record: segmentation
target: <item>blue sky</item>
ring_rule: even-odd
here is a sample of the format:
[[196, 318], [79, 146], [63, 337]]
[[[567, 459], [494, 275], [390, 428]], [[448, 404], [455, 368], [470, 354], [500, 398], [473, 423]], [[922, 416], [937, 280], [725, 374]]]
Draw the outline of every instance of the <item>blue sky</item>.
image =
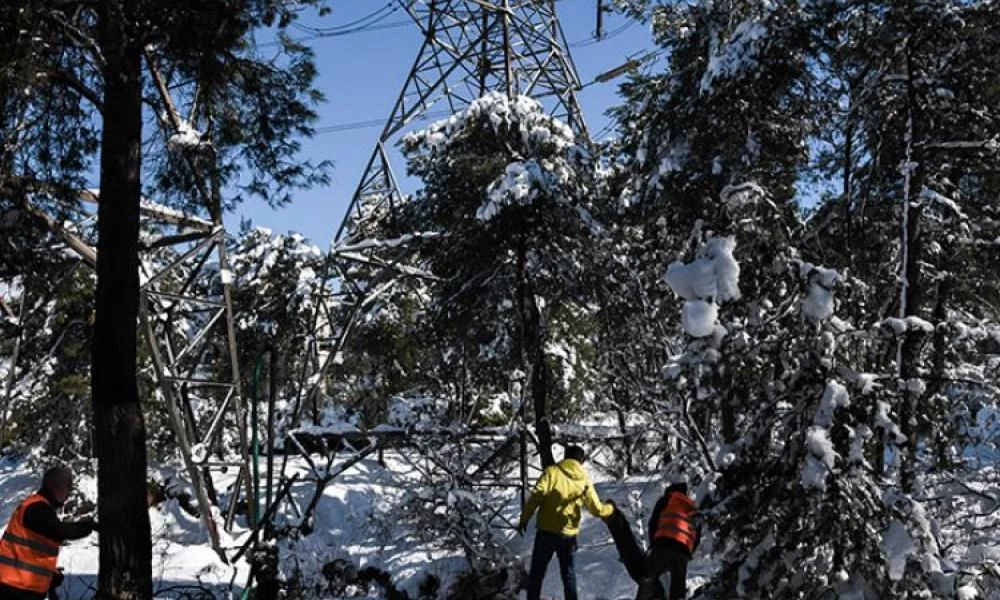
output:
[[[303, 142], [303, 156], [316, 160], [330, 159], [334, 164], [330, 186], [298, 192], [292, 205], [275, 210], [258, 200], [249, 201], [228, 217], [228, 229], [235, 231], [241, 218], [251, 219], [254, 225], [268, 227], [277, 233], [298, 232], [325, 248], [332, 238], [342, 218], [382, 127], [381, 123], [388, 117], [422, 42], [420, 31], [401, 9], [381, 21], [386, 25], [410, 20], [411, 24], [312, 40], [319, 72], [318, 86], [328, 98], [319, 108], [318, 128], [371, 121], [380, 122], [377, 126], [325, 133]], [[595, 76], [621, 65], [632, 55], [651, 49], [652, 43], [647, 26], [616, 15], [605, 15], [606, 40], [594, 43], [592, 37], [596, 21], [596, 0], [564, 0], [556, 4], [582, 84], [592, 82]], [[579, 94], [589, 129], [593, 135], [609, 124], [604, 111], [619, 102], [616, 90], [620, 80], [586, 86]], [[387, 0], [328, 0], [332, 11], [328, 16], [305, 15], [301, 21], [305, 26], [336, 27], [356, 20], [384, 6]], [[406, 168], [399, 154], [392, 149], [393, 170], [402, 178]], [[404, 192], [413, 192], [418, 182], [403, 180]], [[265, 42], [268, 35], [262, 34], [258, 41]], [[416, 122], [416, 128], [429, 122]]]

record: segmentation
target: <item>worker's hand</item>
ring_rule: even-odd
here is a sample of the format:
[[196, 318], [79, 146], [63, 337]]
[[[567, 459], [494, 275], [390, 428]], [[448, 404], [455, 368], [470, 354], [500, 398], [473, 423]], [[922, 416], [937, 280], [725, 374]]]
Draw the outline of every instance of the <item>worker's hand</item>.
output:
[[605, 501], [605, 504], [609, 505], [612, 509], [612, 510], [611, 514], [607, 517], [605, 518], [609, 518], [619, 511], [619, 509], [613, 499], [609, 499]]
[[61, 586], [64, 580], [63, 568], [58, 568], [54, 573], [50, 585], [50, 589], [55, 589]]
[[99, 531], [99, 526], [97, 522], [92, 518], [87, 518], [80, 521], [84, 525], [88, 526], [91, 532]]

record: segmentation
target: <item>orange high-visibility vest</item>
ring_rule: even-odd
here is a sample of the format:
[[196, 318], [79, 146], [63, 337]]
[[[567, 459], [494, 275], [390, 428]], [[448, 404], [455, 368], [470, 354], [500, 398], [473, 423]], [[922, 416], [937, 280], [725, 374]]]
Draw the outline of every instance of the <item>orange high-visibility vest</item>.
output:
[[661, 512], [654, 539], [669, 539], [677, 541], [686, 547], [689, 553], [693, 553], [696, 539], [696, 531], [692, 523], [692, 519], [697, 512], [694, 502], [684, 494], [679, 492], [673, 492], [666, 506]]
[[0, 583], [15, 588], [43, 594], [48, 591], [56, 569], [60, 546], [59, 542], [36, 533], [25, 526], [23, 520], [26, 509], [36, 503], [50, 503], [42, 494], [34, 494], [22, 502], [14, 512], [0, 541]]

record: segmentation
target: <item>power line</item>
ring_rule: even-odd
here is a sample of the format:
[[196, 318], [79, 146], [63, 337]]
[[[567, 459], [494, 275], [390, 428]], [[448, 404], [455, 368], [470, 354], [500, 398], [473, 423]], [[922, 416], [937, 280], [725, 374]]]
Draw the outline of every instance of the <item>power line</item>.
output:
[[[664, 50], [656, 50], [644, 53], [638, 53], [631, 55], [625, 63], [609, 71], [597, 75], [594, 80], [582, 85], [580, 89], [586, 88], [596, 84], [605, 83], [614, 79], [629, 71], [636, 69], [662, 54]], [[317, 128], [313, 132], [313, 134], [337, 133], [380, 126], [385, 124], [385, 119], [370, 119], [326, 126]], [[453, 113], [445, 110], [426, 112], [415, 119], [423, 121], [448, 116]], [[608, 132], [603, 130], [598, 133], [598, 137]]]
[[399, 6], [391, 0], [389, 3], [374, 11], [353, 21], [341, 25], [330, 27], [316, 27], [293, 23], [294, 27], [302, 31], [318, 35], [336, 35], [345, 31], [364, 27], [378, 22], [399, 10]]
[[638, 22], [633, 19], [629, 19], [628, 21], [619, 27], [607, 33], [603, 36], [580, 40], [568, 44], [568, 47], [573, 48], [588, 47], [614, 38], [633, 27]]
[[[402, 27], [412, 25], [412, 21], [404, 20], [368, 26], [335, 34], [317, 34], [290, 39], [293, 42], [306, 42], [321, 39], [375, 31]], [[258, 44], [258, 48], [277, 46], [282, 42], [275, 40]]]
[[[293, 23], [293, 27], [310, 35], [292, 39], [293, 42], [304, 42], [331, 37], [336, 37], [353, 34], [395, 28], [409, 25], [413, 22], [409, 20], [394, 21], [389, 23], [381, 23], [387, 18], [399, 10], [399, 6], [392, 1], [379, 9], [348, 23], [333, 27], [314, 27]], [[272, 47], [281, 44], [280, 39], [257, 44], [257, 47]]]
[[[387, 119], [383, 118], [337, 124], [316, 128], [313, 132], [313, 134], [337, 133], [341, 132], [364, 129], [384, 125]], [[414, 120], [424, 121], [437, 118], [448, 116], [453, 113], [446, 110], [439, 110], [422, 114]]]

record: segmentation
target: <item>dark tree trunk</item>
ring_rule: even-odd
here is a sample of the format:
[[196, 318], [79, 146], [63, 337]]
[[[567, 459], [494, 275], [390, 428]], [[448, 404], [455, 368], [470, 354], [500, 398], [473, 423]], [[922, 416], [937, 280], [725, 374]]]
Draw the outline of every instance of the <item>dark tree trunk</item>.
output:
[[[920, 276], [920, 224], [922, 209], [918, 206], [910, 206], [909, 211], [908, 234], [909, 246], [908, 259], [905, 268], [905, 276], [907, 281], [906, 302], [906, 316], [918, 316], [923, 299], [923, 283]], [[902, 432], [907, 438], [901, 466], [902, 485], [904, 490], [909, 490], [915, 480], [916, 458], [919, 430], [917, 403], [919, 399], [918, 394], [904, 387], [901, 411], [901, 424]], [[926, 334], [921, 331], [913, 331], [908, 329], [905, 333], [900, 354], [900, 378], [904, 383], [920, 377], [920, 353]]]
[[[944, 329], [936, 328], [933, 338], [933, 363], [931, 368], [932, 380], [928, 386], [927, 393], [928, 398], [936, 396], [944, 386], [945, 372], [945, 356], [947, 349], [947, 341]], [[935, 440], [935, 449], [937, 460], [937, 467], [943, 470], [952, 468], [951, 459], [949, 452], [955, 431], [949, 431], [951, 421], [946, 416], [949, 408], [946, 400], [942, 399], [943, 405], [940, 409], [944, 423], [950, 424], [943, 427], [938, 427], [931, 432]], [[955, 280], [949, 275], [938, 282], [935, 304], [932, 316], [932, 321], [935, 325], [944, 322], [947, 317], [947, 306], [950, 300]]]
[[97, 599], [147, 599], [152, 597], [151, 542], [146, 499], [146, 454], [144, 422], [139, 402], [136, 375], [136, 357], [138, 298], [138, 237], [139, 229], [141, 114], [141, 42], [137, 37], [134, 24], [138, 22], [137, 0], [105, 0], [99, 4], [99, 38], [106, 62], [104, 69], [104, 106], [100, 172], [101, 199], [98, 215], [98, 253], [94, 335], [92, 350], [92, 385], [96, 453], [98, 460], [98, 514], [101, 525]]
[[[921, 269], [922, 254], [921, 223], [923, 208], [918, 199], [923, 185], [925, 169], [919, 149], [923, 140], [919, 116], [919, 103], [913, 84], [915, 72], [912, 62], [912, 49], [907, 45], [906, 52], [908, 130], [906, 143], [912, 154], [908, 151], [906, 157], [916, 165], [906, 167], [912, 169], [904, 207], [906, 222], [904, 243], [905, 261], [903, 272], [906, 287], [903, 296], [905, 310], [901, 311], [902, 317], [919, 316], [925, 295]], [[906, 436], [901, 464], [901, 485], [905, 491], [911, 491], [915, 481], [919, 429], [917, 404], [919, 396], [905, 387], [905, 383], [920, 376], [920, 351], [926, 336], [925, 332], [906, 329], [900, 351], [899, 375], [904, 387], [900, 415], [902, 433]]]
[[526, 250], [523, 240], [518, 248], [517, 265], [518, 274], [517, 297], [521, 323], [521, 350], [524, 363], [530, 373], [530, 386], [536, 432], [538, 437], [540, 454], [543, 468], [555, 464], [552, 452], [552, 437], [551, 426], [547, 412], [548, 383], [547, 370], [544, 358], [544, 339], [542, 333], [541, 317], [533, 291], [527, 277], [526, 268]]
[[727, 444], [733, 444], [738, 441], [738, 437], [736, 425], [736, 410], [744, 405], [744, 401], [742, 397], [726, 396], [721, 399], [721, 418], [723, 441]]

